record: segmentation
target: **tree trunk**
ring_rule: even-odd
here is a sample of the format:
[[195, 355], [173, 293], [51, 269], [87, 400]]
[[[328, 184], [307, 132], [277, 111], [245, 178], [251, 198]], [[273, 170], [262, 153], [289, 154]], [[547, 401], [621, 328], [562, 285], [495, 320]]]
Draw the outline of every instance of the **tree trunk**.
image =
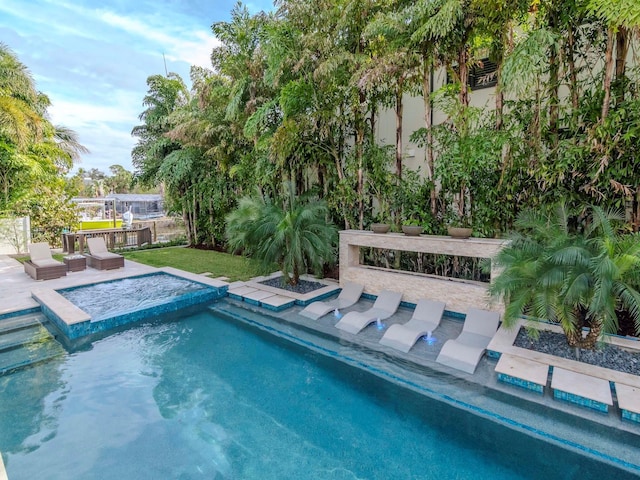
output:
[[606, 51], [605, 56], [605, 72], [603, 85], [604, 95], [601, 113], [601, 121], [603, 124], [609, 113], [611, 97], [611, 85], [612, 81], [614, 64], [613, 59], [613, 53], [615, 38], [615, 32], [609, 28], [608, 34]]
[[591, 350], [595, 349], [597, 343], [602, 333], [603, 325], [601, 322], [596, 322], [592, 321], [587, 335], [583, 337], [582, 333], [582, 329], [578, 328], [570, 331], [565, 330], [565, 334], [567, 338], [568, 345], [574, 348]]
[[362, 114], [362, 107], [365, 103], [366, 99], [365, 93], [361, 90], [359, 92], [359, 102], [357, 106], [356, 119], [356, 145], [357, 169], [358, 220], [359, 229], [364, 230], [364, 161], [363, 156], [364, 133], [364, 117]]
[[463, 107], [469, 107], [469, 99], [468, 78], [469, 74], [468, 57], [469, 57], [468, 52], [466, 44], [459, 52], [458, 59], [459, 64], [460, 86], [460, 92], [459, 96], [460, 102]]
[[182, 206], [182, 215], [185, 226], [185, 231], [187, 238], [187, 242], [189, 246], [193, 246], [194, 243], [192, 233], [190, 222], [189, 207], [188, 201], [183, 197]]
[[395, 154], [396, 158], [396, 183], [399, 187], [402, 179], [402, 165], [403, 147], [402, 143], [403, 127], [403, 101], [402, 97], [403, 93], [402, 82], [400, 79], [399, 84], [396, 89], [396, 150]]
[[432, 144], [433, 144], [432, 121], [432, 110], [431, 95], [432, 81], [431, 77], [432, 73], [431, 67], [426, 54], [423, 57], [423, 85], [424, 119], [425, 123], [426, 135], [425, 156], [426, 162], [426, 174], [428, 179], [433, 182], [430, 194], [430, 207], [432, 215], [436, 215], [437, 204], [434, 177], [434, 154]]
[[629, 31], [624, 27], [619, 27], [616, 36], [616, 49], [615, 72], [615, 97], [616, 105], [620, 104], [624, 99], [624, 96], [627, 82], [625, 77], [626, 71], [626, 62], [629, 45]]
[[199, 233], [197, 225], [197, 212], [198, 210], [197, 199], [195, 195], [193, 195], [193, 204], [191, 213], [192, 219], [193, 238], [196, 243], [196, 245], [200, 245]]
[[574, 55], [575, 43], [575, 34], [573, 25], [571, 25], [568, 30], [567, 41], [567, 50], [566, 54], [569, 71], [569, 87], [574, 115], [576, 115], [579, 104], [579, 98], [577, 72]]
[[548, 93], [549, 97], [549, 130], [551, 137], [551, 147], [554, 157], [557, 152], [559, 138], [558, 133], [559, 103], [559, 57], [555, 46], [552, 46], [550, 50], [549, 61], [549, 89]]
[[498, 82], [496, 88], [495, 111], [496, 109], [496, 130], [501, 130], [503, 126], [504, 99], [504, 94], [500, 85], [500, 79], [501, 75], [502, 65], [500, 64], [497, 70], [497, 78]]

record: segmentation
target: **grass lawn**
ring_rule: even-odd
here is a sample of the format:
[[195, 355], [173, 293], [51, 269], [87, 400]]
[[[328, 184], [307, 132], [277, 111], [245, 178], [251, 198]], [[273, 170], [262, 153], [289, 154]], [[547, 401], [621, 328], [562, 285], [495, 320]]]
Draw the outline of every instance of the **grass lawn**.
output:
[[198, 274], [210, 272], [212, 277], [226, 276], [232, 281], [244, 281], [261, 274], [258, 263], [244, 257], [208, 250], [202, 250], [180, 247], [169, 247], [165, 248], [156, 248], [145, 250], [126, 252], [122, 253], [127, 259], [155, 267], [169, 266]]

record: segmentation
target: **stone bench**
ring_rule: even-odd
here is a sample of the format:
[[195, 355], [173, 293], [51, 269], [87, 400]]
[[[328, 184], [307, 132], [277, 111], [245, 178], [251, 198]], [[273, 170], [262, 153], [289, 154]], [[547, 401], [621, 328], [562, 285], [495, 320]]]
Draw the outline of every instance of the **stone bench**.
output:
[[618, 403], [621, 410], [622, 418], [635, 422], [640, 423], [640, 388], [635, 387], [616, 382], [615, 387]]
[[498, 375], [498, 380], [513, 385], [542, 394], [547, 383], [548, 379], [549, 365], [505, 353], [501, 355], [495, 369]]
[[551, 387], [554, 391], [554, 398], [572, 403], [599, 411], [604, 413], [608, 413], [608, 407], [614, 404], [613, 403], [609, 381], [556, 367], [554, 366]]

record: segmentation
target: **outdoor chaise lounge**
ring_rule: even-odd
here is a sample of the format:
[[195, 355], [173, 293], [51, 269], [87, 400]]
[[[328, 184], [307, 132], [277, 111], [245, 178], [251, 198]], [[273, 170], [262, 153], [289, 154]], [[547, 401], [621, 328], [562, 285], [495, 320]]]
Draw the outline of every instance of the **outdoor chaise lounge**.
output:
[[444, 302], [422, 299], [417, 304], [411, 319], [406, 324], [395, 324], [390, 327], [380, 341], [381, 344], [391, 347], [406, 353], [410, 350], [419, 338], [430, 333], [438, 327], [441, 321], [445, 306]]
[[47, 242], [41, 242], [39, 243], [31, 243], [28, 247], [30, 255], [30, 260], [24, 263], [24, 271], [35, 280], [47, 280], [61, 277], [67, 275], [67, 265], [52, 258], [51, 251]]
[[349, 333], [356, 334], [371, 323], [378, 320], [383, 320], [388, 318], [395, 313], [400, 303], [403, 294], [386, 290], [380, 293], [374, 303], [373, 307], [363, 312], [348, 312], [336, 325], [336, 327]]
[[338, 297], [329, 301], [317, 301], [310, 304], [300, 312], [300, 314], [311, 319], [316, 320], [321, 317], [334, 310], [347, 308], [355, 304], [359, 299], [364, 289], [363, 285], [348, 281], [347, 281], [344, 286]]
[[87, 261], [87, 265], [98, 270], [106, 270], [124, 267], [124, 257], [122, 256], [108, 251], [104, 239], [101, 237], [86, 238], [87, 245], [90, 253], [86, 255]]
[[462, 331], [458, 337], [447, 341], [441, 350], [436, 360], [438, 363], [473, 374], [487, 346], [496, 332], [499, 322], [500, 317], [499, 313], [485, 310], [470, 308], [467, 314]]

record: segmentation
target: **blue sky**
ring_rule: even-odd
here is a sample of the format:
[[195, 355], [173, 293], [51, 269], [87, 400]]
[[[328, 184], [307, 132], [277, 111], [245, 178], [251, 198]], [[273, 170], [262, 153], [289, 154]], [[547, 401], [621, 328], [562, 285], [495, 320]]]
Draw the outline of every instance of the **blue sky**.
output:
[[[190, 65], [211, 67], [209, 58], [212, 48], [217, 44], [210, 27], [215, 22], [228, 20], [236, 0], [0, 0], [0, 41], [6, 44], [30, 70], [39, 90], [48, 95], [52, 103], [49, 113], [54, 124], [63, 125], [77, 131], [80, 142], [92, 152], [83, 157], [76, 167], [97, 168], [107, 173], [110, 165], [119, 164], [133, 171], [130, 153], [137, 140], [131, 136], [131, 129], [140, 123], [138, 116], [143, 110], [142, 101], [147, 89], [146, 80], [149, 75], [164, 74], [163, 52], [168, 71], [178, 73], [188, 82]], [[271, 0], [245, 2], [251, 13], [274, 8]]]

